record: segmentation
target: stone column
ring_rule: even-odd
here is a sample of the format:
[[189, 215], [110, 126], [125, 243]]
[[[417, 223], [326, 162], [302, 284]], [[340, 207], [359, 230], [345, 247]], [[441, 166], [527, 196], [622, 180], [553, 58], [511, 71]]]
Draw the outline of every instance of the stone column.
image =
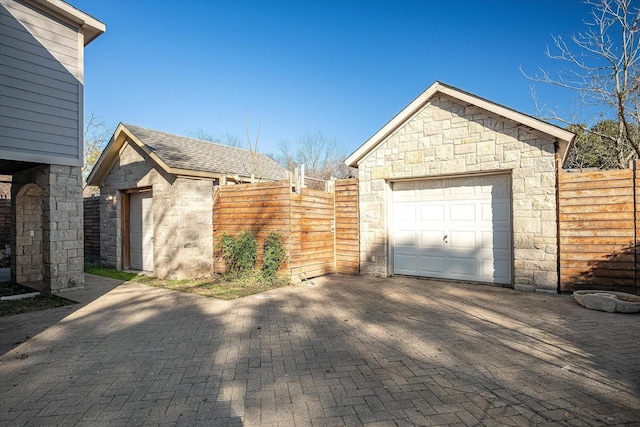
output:
[[[84, 287], [84, 271], [83, 213], [81, 167], [53, 165], [41, 165], [13, 175], [12, 194], [13, 201], [12, 216], [12, 244], [16, 254], [12, 267], [14, 279], [19, 283], [23, 281], [40, 281], [45, 291], [56, 293], [68, 289]], [[34, 215], [41, 212], [41, 228], [33, 224]], [[34, 210], [36, 195], [40, 206]]]
[[43, 188], [43, 241], [44, 279], [51, 287], [51, 291], [55, 293], [63, 290], [84, 287], [84, 242], [83, 219], [82, 184], [81, 169], [77, 167], [51, 165], [45, 167], [47, 171], [47, 184]]

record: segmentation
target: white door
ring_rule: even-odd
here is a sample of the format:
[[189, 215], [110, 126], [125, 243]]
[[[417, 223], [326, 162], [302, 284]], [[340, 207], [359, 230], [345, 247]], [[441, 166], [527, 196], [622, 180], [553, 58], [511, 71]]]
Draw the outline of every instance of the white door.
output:
[[130, 195], [129, 211], [130, 211], [129, 225], [130, 233], [130, 268], [136, 270], [153, 271], [153, 234], [152, 195], [151, 191], [150, 192], [136, 193]]
[[399, 182], [393, 184], [393, 208], [390, 240], [393, 252], [393, 273], [399, 274], [507, 284], [511, 284], [512, 255], [511, 246], [511, 215], [510, 180], [508, 174], [471, 177]]

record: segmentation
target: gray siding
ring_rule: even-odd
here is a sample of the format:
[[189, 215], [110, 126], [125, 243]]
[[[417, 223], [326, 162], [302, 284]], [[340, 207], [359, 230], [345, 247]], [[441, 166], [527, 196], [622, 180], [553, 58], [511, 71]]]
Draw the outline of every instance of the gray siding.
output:
[[10, 0], [0, 0], [0, 156], [5, 159], [78, 166], [82, 165], [82, 144], [81, 140], [82, 124], [82, 36], [75, 27], [22, 2]]

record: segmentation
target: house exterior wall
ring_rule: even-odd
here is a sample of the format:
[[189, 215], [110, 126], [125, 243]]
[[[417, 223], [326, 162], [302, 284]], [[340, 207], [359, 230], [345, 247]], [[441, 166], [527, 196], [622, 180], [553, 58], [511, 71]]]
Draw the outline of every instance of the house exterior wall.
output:
[[82, 166], [82, 159], [83, 61], [83, 33], [78, 28], [41, 11], [37, 7], [11, 0], [0, 0], [0, 95], [0, 147], [3, 159], [74, 166]]
[[123, 212], [122, 205], [126, 190], [147, 187], [151, 187], [153, 195], [154, 264], [154, 276], [161, 278], [196, 278], [210, 275], [213, 269], [212, 202], [213, 186], [212, 181], [188, 179], [168, 174], [158, 168], [153, 168], [154, 162], [136, 146], [126, 143], [117, 161], [100, 187], [101, 261], [104, 266], [121, 269], [126, 265], [123, 256]]
[[466, 106], [443, 94], [437, 94], [420, 110], [405, 122], [359, 162], [360, 224], [360, 264], [362, 273], [384, 277], [390, 274], [388, 227], [388, 211], [391, 195], [390, 183], [396, 180], [470, 174], [484, 172], [510, 171], [512, 191], [512, 215], [514, 271], [513, 285], [517, 289], [555, 292], [558, 284], [557, 261], [556, 178], [555, 141], [525, 128], [512, 121], [495, 116], [474, 106]]

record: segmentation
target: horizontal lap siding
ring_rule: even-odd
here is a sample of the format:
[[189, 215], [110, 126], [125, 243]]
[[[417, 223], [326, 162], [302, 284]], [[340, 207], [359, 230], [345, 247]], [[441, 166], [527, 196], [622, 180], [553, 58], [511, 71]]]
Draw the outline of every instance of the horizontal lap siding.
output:
[[635, 292], [636, 284], [635, 223], [633, 170], [623, 170], [573, 173], [561, 172], [559, 176], [559, 221], [560, 243], [560, 269], [561, 291], [567, 291], [590, 288]]
[[335, 252], [336, 272], [340, 274], [359, 274], [359, 234], [358, 187], [358, 179], [338, 180], [335, 185]]
[[82, 161], [80, 140], [82, 108], [82, 83], [81, 38], [77, 29], [48, 15], [44, 15], [35, 8], [13, 1], [0, 0], [0, 91], [3, 95], [0, 99], [0, 147], [7, 159], [80, 166]]

